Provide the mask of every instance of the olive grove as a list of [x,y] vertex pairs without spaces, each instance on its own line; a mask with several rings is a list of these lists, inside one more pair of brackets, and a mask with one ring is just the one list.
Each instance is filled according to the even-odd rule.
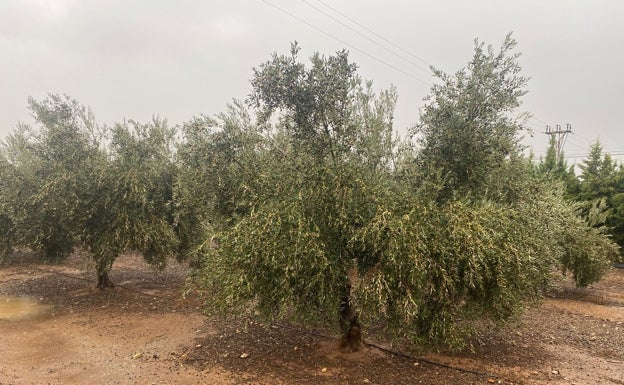
[[[69,97],[50,95],[42,101],[28,99],[35,125],[20,124],[0,147],[0,259],[9,258],[14,248],[29,248],[48,260],[62,260],[78,247],[93,258],[98,288],[114,286],[108,274],[119,254],[138,250],[151,265],[162,269],[170,257],[191,261],[193,287],[204,292],[208,311],[258,315],[267,321],[286,319],[308,325],[336,327],[343,335],[343,347],[355,351],[361,344],[361,332],[371,326],[417,344],[444,344],[461,349],[477,321],[504,322],[529,304],[539,302],[555,271],[570,272],[579,286],[586,286],[603,276],[620,253],[603,224],[620,223],[598,202],[593,206],[567,199],[576,191],[594,199],[592,183],[605,187],[594,167],[616,176],[616,166],[597,154],[585,164],[583,180],[576,185],[561,160],[551,159],[537,167],[521,145],[527,114],[519,111],[528,79],[522,75],[515,41],[508,35],[499,49],[476,41],[473,55],[466,66],[452,75],[432,68],[438,80],[432,87],[409,138],[401,138],[394,132],[393,117],[398,94],[395,88],[377,91],[371,82],[360,77],[346,50],[327,56],[316,54],[302,63],[296,42],[287,55],[274,54],[253,71],[250,95],[216,116],[198,116],[176,128],[157,118],[145,125],[131,120],[108,127],[98,125],[91,111]],[[608,204],[623,207],[621,196],[613,193]]]
[[107,275],[116,257],[127,250],[139,250],[149,262],[161,267],[175,248],[176,241],[171,224],[173,216],[169,206],[172,196],[174,167],[172,153],[173,130],[167,128],[166,122],[157,120],[147,125],[131,122],[117,125],[111,129],[98,126],[91,111],[67,96],[50,95],[42,101],[29,99],[29,107],[35,119],[36,126],[20,124],[2,145],[2,169],[0,226],[7,226],[8,241],[3,243],[4,254],[9,254],[12,248],[28,248],[37,252],[47,261],[58,261],[68,257],[77,246],[91,254],[97,276],[97,286],[102,288],[114,286]]

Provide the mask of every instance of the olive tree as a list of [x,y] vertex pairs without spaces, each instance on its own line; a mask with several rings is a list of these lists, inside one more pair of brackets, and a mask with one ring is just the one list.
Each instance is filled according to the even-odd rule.
[[[287,317],[307,323],[341,323],[344,340],[360,335],[360,323],[385,325],[392,334],[419,343],[442,343],[461,348],[475,321],[489,320],[501,322],[542,297],[554,267],[572,271],[578,285],[584,286],[600,278],[617,249],[601,229],[592,227],[578,215],[577,206],[564,200],[562,190],[536,173],[529,160],[523,157],[520,143],[525,115],[517,112],[527,79],[520,75],[519,55],[513,52],[515,42],[508,35],[499,51],[477,42],[469,65],[452,76],[435,70],[442,83],[433,87],[414,134],[418,136],[415,147],[399,146],[392,132],[392,116],[397,94],[393,89],[375,94],[370,85],[359,78],[345,51],[326,57],[315,54],[308,66],[298,60],[296,44],[289,55],[276,55],[254,70],[250,103],[258,117],[256,132],[263,134],[231,164],[254,164],[254,172],[233,180],[233,188],[246,192],[235,199],[246,209],[237,212],[235,219],[211,234],[202,250],[201,285],[211,293],[209,305],[229,311],[256,309],[268,319]],[[225,147],[231,150],[237,142],[229,139]]]
[[[347,53],[343,51],[328,57],[314,54],[309,68],[297,60],[298,47],[293,45],[290,55],[276,55],[255,70],[249,104],[257,110],[259,139],[247,143],[239,154],[245,159],[229,159],[217,170],[244,171],[228,190],[236,189],[241,192],[236,200],[244,210],[237,211],[235,220],[213,234],[211,247],[205,249],[202,274],[204,286],[212,289],[212,305],[228,310],[248,308],[248,301],[255,301],[258,310],[269,319],[291,316],[306,322],[341,322],[345,334],[359,327],[354,313],[350,308],[350,288],[356,284],[358,262],[368,259],[351,240],[358,229],[365,225],[376,212],[375,192],[382,189],[393,159],[392,118],[396,95],[393,89],[375,94],[370,83],[363,82],[356,74],[356,66],[349,62]],[[226,155],[238,144],[230,136],[224,148],[212,150]],[[210,182],[217,183],[217,172],[212,172]],[[217,203],[219,207],[228,206],[231,202]]]
[[425,179],[440,178],[442,189],[439,196],[439,200],[447,200],[468,195],[478,197],[489,191],[494,180],[508,159],[519,156],[524,121],[529,115],[516,112],[526,91],[527,78],[521,75],[521,68],[518,61],[519,54],[513,52],[516,42],[508,35],[498,52],[476,40],[473,57],[466,67],[450,75],[434,68],[433,73],[440,79],[440,84],[434,84],[422,110],[420,120],[413,131],[419,145],[417,160]]
[[124,251],[139,250],[146,261],[157,268],[162,268],[166,265],[167,257],[175,254],[177,241],[173,228],[173,183],[175,172],[173,160],[173,140],[175,130],[168,127],[166,121],[155,119],[152,123],[144,124],[132,121],[112,127],[110,142],[106,161],[101,163],[88,186],[88,194],[82,202],[82,210],[85,215],[80,237],[83,247],[89,251],[95,261],[98,280],[97,286],[101,288],[115,286],[109,278],[108,273],[117,257]]
[[520,143],[524,114],[517,112],[527,79],[520,75],[519,55],[513,52],[515,41],[508,35],[499,51],[476,42],[473,57],[466,68],[451,76],[435,70],[442,83],[433,87],[414,133],[420,146],[412,162],[402,163],[409,170],[401,173],[413,177],[404,193],[387,198],[375,217],[361,233],[358,239],[378,256],[377,267],[364,274],[358,298],[374,317],[386,319],[397,334],[419,342],[444,342],[460,347],[471,328],[471,321],[486,319],[501,322],[522,309],[525,304],[539,300],[550,279],[554,267],[572,271],[577,284],[584,286],[599,279],[608,269],[609,261],[618,251],[602,229],[594,228],[579,216],[578,206],[565,200],[562,189],[548,179],[535,174],[529,161],[522,156]]
[[97,125],[91,111],[70,97],[51,94],[40,102],[30,97],[29,105],[36,122],[35,126],[20,125],[2,146],[3,164],[0,203],[0,226],[6,226],[13,244],[3,243],[3,247],[25,247],[40,252],[45,259],[57,261],[67,257],[77,246],[85,249],[94,259],[97,276],[97,286],[102,288],[112,286],[108,273],[116,257],[126,250],[140,250],[148,262],[158,267],[163,267],[167,256],[173,255],[177,242],[172,229],[173,219],[172,199],[175,168],[173,161],[173,138],[175,130],[168,127],[165,121],[157,120],[143,125],[132,121],[109,128]]
[[14,240],[13,224],[10,215],[10,203],[9,196],[11,189],[12,180],[11,175],[13,174],[12,169],[13,166],[7,160],[4,153],[0,149],[0,262],[8,258],[12,251]]
[[4,208],[11,222],[15,245],[32,249],[40,252],[44,258],[51,260],[59,260],[68,256],[76,245],[83,215],[80,204],[90,178],[90,171],[95,160],[101,156],[96,127],[92,113],[76,101],[66,96],[50,95],[41,102],[29,97],[29,106],[36,123],[36,127],[20,124],[3,144],[3,154],[8,167],[4,170],[9,183],[3,185]]

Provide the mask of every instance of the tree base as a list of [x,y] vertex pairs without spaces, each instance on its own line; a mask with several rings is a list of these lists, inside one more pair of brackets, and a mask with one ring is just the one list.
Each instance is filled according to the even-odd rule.
[[357,318],[357,314],[352,311],[351,306],[350,294],[351,290],[351,283],[346,283],[344,294],[340,308],[340,326],[341,330],[344,334],[341,338],[339,344],[340,350],[345,353],[355,352],[360,350],[363,346],[362,335],[361,328]]
[[345,353],[358,352],[364,345],[362,337],[361,329],[356,319],[354,318],[351,323],[349,329],[346,334],[341,337],[339,344],[340,350]]
[[111,280],[110,279],[107,272],[103,272],[105,273],[98,273],[98,277],[97,288],[100,289],[114,288],[115,286]]

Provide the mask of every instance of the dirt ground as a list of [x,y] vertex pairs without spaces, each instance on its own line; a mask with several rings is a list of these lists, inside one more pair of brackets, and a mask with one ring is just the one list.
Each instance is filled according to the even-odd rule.
[[613,270],[603,281],[587,289],[575,289],[569,280],[558,281],[541,307],[528,310],[523,316],[501,329],[485,331],[476,339],[474,352],[458,354],[406,352],[367,336],[368,347],[362,352],[347,354],[338,352],[336,340],[322,332],[299,329],[286,324],[263,326],[252,320],[228,320],[209,318],[202,314],[197,298],[181,296],[187,268],[174,262],[162,273],[148,267],[138,255],[126,255],[115,263],[111,278],[118,285],[115,290],[93,290],[95,281],[90,260],[77,254],[59,266],[37,263],[27,254],[19,254],[8,264],[0,265],[0,384],[346,384],[624,384],[624,269]]

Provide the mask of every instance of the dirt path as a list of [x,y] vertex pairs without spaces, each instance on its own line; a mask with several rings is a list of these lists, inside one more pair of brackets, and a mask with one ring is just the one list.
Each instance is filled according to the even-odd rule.
[[[53,384],[430,384],[624,384],[624,270],[615,270],[602,282],[589,289],[577,290],[566,280],[559,282],[541,307],[528,310],[523,317],[502,329],[484,331],[475,342],[475,352],[460,354],[427,354],[413,352],[407,357],[371,347],[357,354],[343,354],[336,351],[336,340],[287,325],[263,326],[249,319],[224,321],[207,318],[201,314],[198,299],[181,297],[187,269],[173,262],[164,272],[154,272],[136,255],[126,255],[117,262],[111,275],[118,288],[110,291],[94,290],[89,260],[77,254],[61,265],[41,265],[23,255],[0,270],[0,385]],[[18,306],[24,313],[8,317]],[[27,302],[10,302],[16,296]]]
[[0,350],[3,359],[0,371],[0,383],[27,384],[91,384],[170,383],[193,384],[199,383],[199,373],[193,370],[180,371],[170,359],[170,353],[176,352],[177,348],[192,341],[196,335],[195,330],[202,329],[202,317],[185,315],[149,315],[113,316],[103,312],[88,318],[64,315],[41,321],[30,321],[2,326],[3,346]]
[[[26,263],[0,268],[0,294],[26,296],[35,302],[29,306],[36,314],[29,315],[27,311],[21,318],[0,317],[0,384],[179,384],[228,383],[227,374],[217,368],[199,371],[182,363],[183,348],[192,345],[197,337],[210,332],[206,319],[197,309],[197,302],[182,300],[180,291],[186,269],[175,265],[161,273],[151,271],[138,256],[128,256],[120,260],[112,278],[123,286],[111,291],[93,290],[88,261],[76,256],[62,266],[48,266]],[[36,308],[45,303],[43,312]]]

